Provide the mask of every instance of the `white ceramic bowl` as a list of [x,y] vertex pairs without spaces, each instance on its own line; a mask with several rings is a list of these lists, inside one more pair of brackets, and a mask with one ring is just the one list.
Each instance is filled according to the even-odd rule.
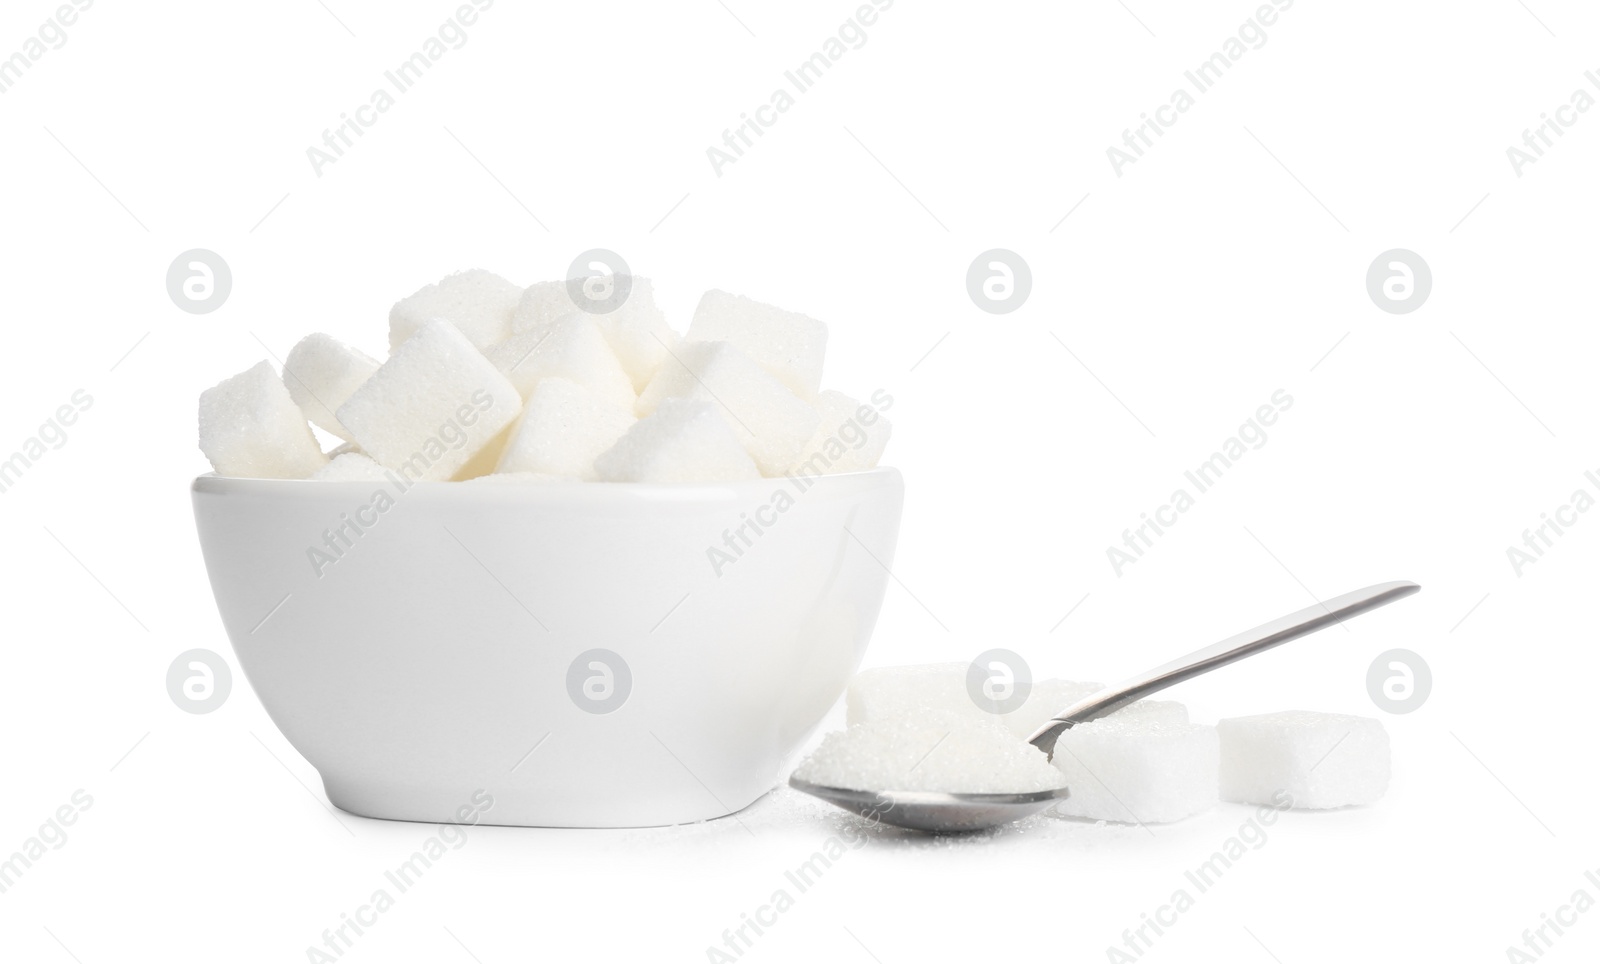
[[200,477],[192,484],[198,531],[215,598],[244,674],[284,736],[320,773],[333,804],[366,817],[451,822],[463,806],[482,810],[479,822],[535,826],[607,827],[661,825],[717,817],[741,810],[773,787],[859,665],[882,602],[898,532],[904,484],[897,470],[883,468],[815,479],[808,489],[789,479],[706,485],[443,483],[308,482]]

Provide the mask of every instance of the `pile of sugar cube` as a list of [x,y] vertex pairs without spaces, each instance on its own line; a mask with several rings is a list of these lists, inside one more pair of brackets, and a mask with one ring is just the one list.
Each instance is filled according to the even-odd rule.
[[1022,706],[999,715],[979,705],[968,693],[968,663],[875,668],[857,674],[847,691],[847,729],[829,734],[796,771],[796,777],[815,784],[851,789],[962,792],[1022,792],[1067,787],[1070,793],[1054,810],[1060,815],[1126,823],[1170,823],[1199,813],[1222,801],[1301,809],[1326,809],[1374,803],[1387,791],[1390,769],[1389,738],[1380,721],[1356,716],[1298,711],[1225,719],[1214,726],[1191,722],[1181,702],[1138,700],[1101,719],[1075,726],[1062,733],[1052,760],[1025,741],[1056,714],[1104,688],[1101,684],[1054,679],[1034,682]]
[[[480,478],[502,481],[709,482],[856,471],[875,467],[889,438],[888,396],[877,392],[869,405],[836,391],[820,391],[827,326],[809,317],[717,290],[705,292],[684,335],[670,327],[646,278],[622,276],[575,280],[626,295],[589,301],[568,281],[541,282],[524,289],[488,271],[470,270],[447,276],[395,304],[389,315],[389,356],[382,362],[325,334],[309,334],[287,354],[281,377],[266,360],[202,393],[199,406],[199,445],[218,475],[338,481],[463,481]],[[311,425],[343,441],[324,453]]]

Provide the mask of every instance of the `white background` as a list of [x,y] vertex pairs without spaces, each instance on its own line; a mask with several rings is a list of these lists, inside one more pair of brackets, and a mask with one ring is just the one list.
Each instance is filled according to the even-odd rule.
[[[449,17],[453,4],[296,0],[268,5],[96,3],[0,100],[6,336],[0,363],[0,449],[9,454],[80,387],[95,400],[69,437],[0,498],[5,632],[0,853],[19,845],[80,787],[95,801],[54,849],[0,897],[0,937],[11,960],[70,961],[295,961],[361,903],[430,830],[330,813],[315,773],[277,734],[243,679],[215,714],[180,713],[163,686],[172,657],[197,646],[229,655],[194,538],[187,483],[207,467],[193,444],[198,391],[319,329],[381,354],[389,303],[452,269],[482,265],[522,282],[559,277],[581,249],[621,251],[681,327],[701,289],[724,286],[831,323],[829,384],[857,395],[887,388],[907,497],[899,561],[867,663],[964,660],[996,645],[1024,653],[1038,676],[1114,679],[1311,601],[1388,578],[1420,581],[1421,596],[1176,690],[1199,720],[1295,707],[1383,716],[1394,743],[1395,782],[1377,807],[1288,817],[1145,955],[1149,961],[1496,960],[1581,887],[1599,860],[1592,831],[1595,521],[1587,515],[1519,578],[1505,554],[1596,470],[1593,280],[1600,110],[1589,112],[1518,178],[1505,151],[1600,69],[1600,13],[1573,0],[1298,3],[1142,159],[1116,176],[1105,152],[1249,18],[1256,4],[1145,0],[975,5],[897,3],[745,156],[716,176],[705,152],[851,16],[853,3],[498,4],[339,161],[315,175],[305,153]],[[845,820],[782,791],[734,821],[648,831],[477,830],[344,955],[346,960],[704,959]],[[1058,820],[976,841],[878,839],[843,859],[744,955],[746,960],[1101,960],[1250,814],[1229,806],[1147,831]],[[1279,388],[1295,398],[1292,410],[1144,558],[1117,577],[1105,554]],[[1391,647],[1415,649],[1433,666],[1433,696],[1410,716],[1382,715],[1366,693],[1367,664]],[[218,251],[235,273],[231,299],[208,316],[180,313],[163,287],[173,257],[196,246]],[[967,264],[990,247],[1014,249],[1032,265],[1033,295],[1010,315],[981,313],[965,294]],[[1435,287],[1414,314],[1380,312],[1364,290],[1368,263],[1396,246],[1427,258]],[[21,48],[54,6],[21,0],[0,11],[0,56]],[[1600,946],[1600,914],[1586,913],[1545,959],[1590,960]]]

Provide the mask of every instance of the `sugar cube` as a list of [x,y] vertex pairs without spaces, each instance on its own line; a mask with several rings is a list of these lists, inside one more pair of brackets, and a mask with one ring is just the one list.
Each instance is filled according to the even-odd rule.
[[891,719],[915,712],[932,711],[978,716],[994,715],[976,705],[967,690],[968,662],[945,663],[879,667],[860,671],[851,679],[846,692],[846,721],[848,725]]
[[821,419],[816,410],[728,342],[704,341],[682,343],[638,398],[638,413],[647,416],[666,398],[682,398],[713,402],[764,475],[781,475],[795,463],[807,441],[811,439]]
[[655,302],[652,285],[649,279],[633,276],[627,299],[613,311],[590,316],[607,340],[624,369],[629,375],[636,392],[642,392],[669,357],[680,338],[669,326],[664,315]]
[[478,349],[485,349],[505,339],[510,333],[511,317],[523,296],[523,289],[495,274],[481,269],[473,269],[450,275],[433,284],[427,285],[395,304],[390,313],[390,346],[395,350],[428,322],[442,320],[452,323]]
[[529,328],[488,351],[488,357],[526,399],[544,377],[561,377],[585,386],[606,399],[617,409],[631,410],[636,399],[631,380],[592,318],[579,312],[570,312],[541,326]]
[[515,420],[496,434],[470,457],[465,464],[450,476],[450,481],[468,481],[494,473],[515,428]]
[[[261,382],[256,368],[207,392],[201,408],[201,447],[219,473],[325,479],[370,478],[374,464],[407,479],[465,481],[492,474],[618,481],[721,481],[858,471],[876,466],[890,434],[885,395],[863,404],[839,392],[818,393],[828,329],[815,319],[721,291],[707,291],[696,309],[690,338],[672,331],[658,305],[651,280],[627,274],[584,278],[581,293],[572,278],[519,287],[489,271],[474,269],[451,274],[395,303],[389,312],[390,357],[381,362],[326,334],[310,334],[289,351],[278,392]],[[342,442],[324,455],[311,426],[335,435]],[[604,303],[584,299],[597,284],[613,293]]]
[[219,475],[245,477],[303,479],[320,469],[327,461],[314,437],[306,417],[270,364],[264,361],[202,392],[199,403],[199,446]]
[[429,321],[401,344],[384,364],[335,413],[340,422],[348,428],[364,452],[380,464],[409,479],[447,480],[517,417],[523,400],[515,388],[451,322]]
[[1101,683],[1057,679],[1033,680],[1027,697],[1022,706],[1003,716],[1003,722],[1017,736],[1025,740],[1056,714],[1104,688]]
[[1216,726],[1221,740],[1221,798],[1238,803],[1282,804],[1275,796],[1286,792],[1294,809],[1324,809],[1374,803],[1386,792],[1390,774],[1390,747],[1387,733],[1379,720],[1357,716],[1303,711],[1290,711],[1221,720]]
[[543,281],[528,286],[521,294],[511,316],[510,327],[512,335],[545,328],[560,318],[581,310],[570,297],[565,281]]
[[615,444],[636,420],[631,412],[617,407],[614,402],[575,382],[559,377],[548,377],[540,380],[527,399],[521,416],[499,461],[496,472],[539,473],[593,480],[598,478],[594,468],[595,459]]
[[310,477],[313,481],[363,481],[388,482],[388,476],[382,466],[364,454],[350,452],[335,456],[329,462]]
[[[1048,684],[1063,681],[1045,681],[1035,684],[1028,701],[1023,707],[1006,715],[1005,721],[1018,735],[1027,738],[1057,714],[1097,691],[1093,689],[1082,690],[1080,694],[1064,701],[1056,701],[1052,710],[1046,698],[1051,692]],[[1187,708],[1180,702],[1144,699],[1124,706],[1101,718],[1127,722],[1156,723],[1186,723],[1190,721]],[[1080,686],[1096,686],[1099,684],[1068,684]],[[1036,698],[1034,694],[1041,692],[1041,687],[1044,694]],[[1063,696],[1073,691],[1062,689]]]
[[929,791],[956,793],[1023,793],[1057,789],[1066,784],[1066,778],[1048,763],[1043,753],[1014,737],[993,718],[974,717],[966,713],[923,710],[857,724],[826,735],[815,752],[802,762],[793,775],[804,781],[824,786],[864,790]]
[[315,333],[304,338],[291,349],[284,362],[284,381],[292,397],[312,423],[346,441],[352,439],[350,434],[333,414],[368,377],[379,368],[379,363],[365,354],[325,334]]
[[829,390],[820,393],[812,404],[821,418],[816,431],[804,447],[791,472],[804,477],[869,469],[876,466],[890,437],[891,429],[889,421],[873,406],[863,404],[840,392]]
[[1175,701],[1145,699],[1136,701],[1117,710],[1109,718],[1152,723],[1186,723],[1190,721],[1186,705]]
[[[849,683],[846,694],[846,723],[853,724],[925,709],[985,716],[995,715],[992,709],[973,698],[968,687],[970,663],[944,663],[880,667],[860,671]],[[1032,681],[1023,705],[999,716],[1005,727],[1024,740],[1059,712],[1106,687],[1098,682],[1047,679]],[[1169,701],[1139,700],[1111,714],[1110,719],[1150,722],[1188,722],[1187,709],[1180,703]]]
[[1066,776],[1071,795],[1054,809],[1059,815],[1144,824],[1173,822],[1210,808],[1219,798],[1219,741],[1216,727],[1190,723],[1120,720],[1113,717],[1078,725],[1061,734],[1052,762]]
[[650,482],[655,483],[731,481],[760,478],[760,472],[713,403],[667,398],[649,415],[639,420],[610,448],[595,460],[594,469],[601,480],[611,482]]
[[826,325],[803,314],[782,310],[745,297],[711,289],[703,295],[694,313],[686,338],[691,341],[724,341],[732,343],[801,397],[809,399],[816,396],[820,385],[827,338]]

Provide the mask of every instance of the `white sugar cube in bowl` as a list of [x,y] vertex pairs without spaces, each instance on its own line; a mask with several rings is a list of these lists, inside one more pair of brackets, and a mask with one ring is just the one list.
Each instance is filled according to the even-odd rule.
[[328,461],[319,448],[304,415],[288,389],[269,364],[263,361],[201,393],[199,405],[199,445],[218,472],[261,478],[303,479],[321,469]]
[[523,289],[488,271],[473,269],[453,274],[426,286],[395,304],[390,311],[390,346],[395,349],[432,320],[449,320],[477,347],[486,348],[499,342],[510,334],[512,316],[523,296]]
[[[856,671],[883,599],[899,526],[903,483],[892,468],[821,476],[799,491],[791,478],[667,484],[542,481],[500,485],[363,477],[364,460],[345,458],[338,481],[199,477],[191,486],[200,539],[218,609],[245,676],[286,739],[321,773],[330,801],[353,814],[444,823],[480,790],[493,796],[490,823],[532,826],[603,827],[663,825],[718,817],[741,809],[774,787]],[[711,550],[757,508],[772,505],[782,491],[786,507],[734,561],[712,565]],[[379,425],[352,400],[340,413],[367,451],[412,444],[405,424]],[[269,371],[256,380],[272,390],[277,409],[295,410],[282,384]]]
[[719,290],[705,292],[696,309],[687,334],[688,341],[727,341],[747,354],[802,398],[815,398],[819,391],[827,338],[827,327],[813,318]]

